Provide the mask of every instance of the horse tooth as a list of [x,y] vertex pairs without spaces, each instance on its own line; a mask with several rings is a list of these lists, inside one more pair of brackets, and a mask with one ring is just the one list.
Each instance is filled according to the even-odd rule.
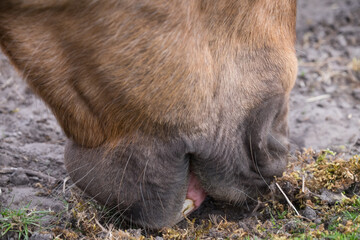
[[185,199],[181,213],[182,212],[185,216],[187,215],[193,211],[195,207],[194,202],[193,200],[189,199]]

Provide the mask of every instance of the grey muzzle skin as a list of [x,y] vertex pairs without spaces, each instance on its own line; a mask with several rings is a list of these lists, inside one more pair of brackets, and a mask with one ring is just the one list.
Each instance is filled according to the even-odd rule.
[[66,146],[65,163],[69,174],[78,187],[102,204],[115,209],[128,220],[143,227],[157,229],[175,224],[183,218],[191,204],[186,199],[190,171],[196,175],[206,193],[216,199],[233,203],[241,203],[248,197],[256,197],[258,193],[266,190],[273,177],[281,175],[287,163],[288,142],[287,137],[287,103],[282,96],[276,96],[264,102],[259,108],[252,110],[245,120],[230,129],[226,123],[217,127],[215,132],[209,132],[192,136],[176,136],[172,139],[162,140],[155,137],[151,138],[145,137],[138,141],[127,144],[120,144],[112,151],[107,151],[104,147],[92,148],[84,148],[69,140]]

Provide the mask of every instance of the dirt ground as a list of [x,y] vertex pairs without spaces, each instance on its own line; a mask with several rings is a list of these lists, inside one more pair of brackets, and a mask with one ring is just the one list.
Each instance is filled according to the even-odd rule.
[[[341,152],[345,155],[352,155],[360,152],[360,0],[324,0],[318,1],[298,0],[297,51],[299,63],[298,78],[291,97],[291,109],[289,117],[292,151],[310,147],[317,149],[329,148],[337,152]],[[42,102],[31,91],[11,66],[5,56],[0,52],[0,205],[15,208],[27,205],[41,209],[50,209],[56,212],[61,212],[67,207],[66,196],[67,192],[72,186],[63,182],[67,177],[63,162],[63,155],[65,138],[54,117]],[[236,209],[216,203],[209,199],[200,210],[193,215],[198,218],[205,218],[210,214],[228,215],[232,218],[245,219],[247,214],[241,209]]]

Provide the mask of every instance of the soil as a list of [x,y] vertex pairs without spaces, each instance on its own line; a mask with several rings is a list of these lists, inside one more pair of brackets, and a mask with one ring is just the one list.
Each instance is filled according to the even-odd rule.
[[[298,40],[296,46],[299,63],[298,78],[291,97],[289,120],[292,151],[307,148],[319,149],[328,148],[346,155],[352,155],[360,152],[360,0],[324,0],[320,1],[300,0],[298,6],[297,36]],[[13,68],[5,56],[0,52],[0,206],[9,206],[14,209],[30,204],[30,208],[52,210],[56,212],[63,211],[67,206],[67,190],[73,186],[66,184],[67,176],[63,162],[63,157],[65,138],[53,115],[40,99],[36,97]],[[227,216],[228,219],[242,219],[246,222],[247,207],[236,208],[208,199],[200,209],[192,215],[198,219],[208,218],[209,214]]]

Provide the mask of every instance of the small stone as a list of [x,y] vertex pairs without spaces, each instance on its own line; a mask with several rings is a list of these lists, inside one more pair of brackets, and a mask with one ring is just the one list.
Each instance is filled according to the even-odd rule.
[[315,219],[314,223],[319,224],[323,223],[322,222],[321,218],[316,218],[318,219]]
[[360,89],[358,88],[359,89],[355,89],[352,91],[352,95],[355,99],[360,100]]
[[297,230],[299,226],[297,225],[299,224],[293,221],[290,221],[286,223],[285,226],[285,231],[289,232],[292,231]]
[[19,238],[17,237],[15,232],[9,232],[11,231],[7,232],[4,236],[0,235],[0,240],[15,240]]
[[337,86],[333,84],[332,85],[324,86],[323,87],[324,91],[328,94],[330,94],[334,93],[338,90],[338,86]]
[[53,236],[52,235],[48,233],[49,234],[45,234],[34,232],[36,233],[33,233],[31,237],[30,236],[29,240],[49,240],[53,239]]
[[55,212],[60,212],[64,210],[64,205],[60,203],[57,203],[55,204],[50,208]]
[[0,187],[6,187],[8,183],[9,179],[9,177],[5,175],[0,175]]
[[12,158],[8,155],[4,154],[0,154],[0,166],[8,166],[12,160]]
[[329,191],[325,189],[326,190],[323,190],[320,196],[320,199],[329,203],[330,204],[336,204],[334,203],[339,202],[347,197],[344,196],[340,193],[334,193]]
[[22,171],[21,170],[17,170],[10,176],[9,181],[15,185],[27,185],[29,183],[29,179],[27,175]]
[[140,238],[141,236],[141,229],[128,229],[128,233],[132,236],[136,238]]
[[338,35],[337,39],[340,45],[344,47],[348,46],[347,45],[347,42],[344,36],[342,35]]
[[309,219],[311,220],[315,220],[317,216],[316,211],[311,208],[307,206],[306,206],[302,213],[303,215],[304,216]]
[[351,46],[347,47],[347,52],[348,52],[351,59],[356,58],[360,58],[360,48],[359,46],[353,47],[349,47]]
[[329,53],[325,51],[321,51],[320,53],[319,51],[319,55],[317,59],[319,61],[324,61],[329,58],[330,54]]
[[347,102],[347,101],[343,99],[339,99],[338,103],[338,107],[344,109],[349,109],[353,106]]
[[308,60],[311,61],[315,61],[317,60],[319,56],[318,52],[314,49],[313,48],[309,48],[308,50],[307,48],[307,53],[306,55]]
[[339,57],[343,55],[344,53],[345,52],[334,49],[329,49],[330,56],[333,57]]

